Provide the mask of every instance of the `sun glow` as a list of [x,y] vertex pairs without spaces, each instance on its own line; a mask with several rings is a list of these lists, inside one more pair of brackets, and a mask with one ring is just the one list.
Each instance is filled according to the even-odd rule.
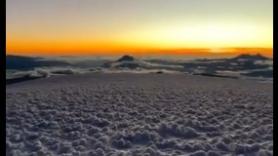
[[270,36],[272,36],[272,30],[267,30],[254,24],[232,24],[203,23],[199,24],[186,24],[163,26],[155,28],[150,28],[136,32],[130,32],[123,40],[132,44],[127,38],[132,38],[137,40],[137,44],[142,44],[162,47],[165,48],[177,48],[192,47],[213,48],[236,47],[255,47],[259,45],[262,47],[272,47],[272,42]]

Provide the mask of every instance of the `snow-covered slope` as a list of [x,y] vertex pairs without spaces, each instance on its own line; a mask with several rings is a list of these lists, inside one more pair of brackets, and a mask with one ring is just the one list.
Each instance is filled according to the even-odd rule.
[[91,74],[60,76],[34,80],[10,85],[6,87],[6,143],[7,155],[71,155],[75,156],[82,155],[88,156],[121,155],[133,155],[137,156],[146,155],[155,156],[166,155],[217,156],[226,155],[272,155],[273,145],[273,103],[272,84],[243,80],[237,80],[179,74],[96,74]]

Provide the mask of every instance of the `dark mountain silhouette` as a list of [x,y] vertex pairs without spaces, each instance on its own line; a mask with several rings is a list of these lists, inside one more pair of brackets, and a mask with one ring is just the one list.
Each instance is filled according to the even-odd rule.
[[29,70],[33,69],[37,67],[50,66],[66,66],[70,64],[65,62],[60,61],[50,60],[43,60],[42,58],[38,57],[31,57],[23,56],[7,55],[6,58],[6,69],[23,70]]
[[132,56],[128,55],[125,55],[115,61],[110,61],[103,64],[103,67],[108,68],[120,68],[135,69],[141,67],[141,64],[139,63],[143,63],[141,61],[137,60]]
[[233,58],[233,60],[237,60],[244,59],[250,61],[256,61],[260,60],[265,61],[263,60],[268,60],[270,59],[266,57],[261,55],[261,54],[252,55],[248,54],[242,54],[238,56]]
[[255,55],[243,54],[233,58],[221,59],[201,59],[190,62],[183,63],[184,69],[187,72],[195,74],[196,72],[199,74],[208,75],[215,75],[224,71],[240,72],[242,76],[243,75],[255,77],[272,77],[272,68],[271,70],[272,65],[267,63],[267,61],[271,61],[271,59],[263,56],[259,54]]
[[134,57],[127,55],[125,55],[123,56],[116,61],[118,62],[129,61],[133,61],[136,59]]
[[158,69],[175,70],[175,71],[179,70],[179,71],[183,69],[182,65],[178,66],[174,64],[167,64],[151,62],[151,61],[134,58],[134,57],[129,55],[125,55],[114,61],[110,61],[103,64],[104,69],[105,68],[118,69],[132,69],[130,70],[137,69]]
[[[166,60],[143,60],[135,58],[129,55],[125,55],[114,61],[104,60],[97,60],[97,62],[93,60],[80,60],[79,62],[75,62],[67,63],[71,61],[53,59],[53,60],[36,57],[17,56],[11,55],[6,56],[6,69],[23,70],[32,70],[38,67],[83,67],[93,67],[97,66],[116,70],[118,69],[123,70],[127,69],[134,70],[168,70],[184,72],[193,74],[197,74],[207,76],[230,77],[229,74],[235,74],[235,73],[246,76],[255,77],[265,77],[269,78],[273,77],[273,65],[272,63],[273,59],[263,56],[259,54],[255,55],[243,54],[233,58],[211,59],[198,59],[190,61],[181,62]],[[67,74],[73,74],[72,72],[66,70],[66,75]],[[59,74],[61,71],[54,71],[54,74]],[[64,75],[65,71],[62,71]],[[23,79],[27,79],[26,77]]]

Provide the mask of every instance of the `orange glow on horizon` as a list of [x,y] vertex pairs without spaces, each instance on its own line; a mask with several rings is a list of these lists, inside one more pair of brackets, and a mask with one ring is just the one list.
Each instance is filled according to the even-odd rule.
[[[75,45],[69,43],[69,44],[62,46],[59,44],[52,44],[51,46],[48,44],[38,45],[34,45],[30,50],[30,46],[10,47],[5,55],[15,55],[38,56],[116,56],[123,55],[127,54],[137,56],[157,56],[161,55],[186,56],[234,56],[241,54],[260,54],[272,58],[273,56],[273,48],[241,48],[237,47],[225,48],[181,48],[177,49],[171,48],[173,49],[151,48],[145,48],[135,47],[113,44],[97,43],[91,46],[85,46],[81,48]],[[19,50],[10,50],[14,48]]]

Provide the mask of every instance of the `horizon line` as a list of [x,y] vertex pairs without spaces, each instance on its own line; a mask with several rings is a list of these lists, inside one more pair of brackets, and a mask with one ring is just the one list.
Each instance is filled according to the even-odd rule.
[[227,47],[223,48],[181,48],[169,49],[143,50],[139,51],[133,50],[111,51],[78,51],[59,52],[53,51],[49,52],[45,51],[41,52],[37,51],[38,52],[22,52],[24,51],[16,52],[6,51],[6,57],[7,55],[28,56],[62,56],[60,57],[69,56],[73,56],[71,57],[80,56],[116,56],[123,55],[146,56],[157,56],[161,55],[168,56],[219,56],[231,56],[243,54],[259,54],[273,58],[273,47],[269,48],[265,47]]

